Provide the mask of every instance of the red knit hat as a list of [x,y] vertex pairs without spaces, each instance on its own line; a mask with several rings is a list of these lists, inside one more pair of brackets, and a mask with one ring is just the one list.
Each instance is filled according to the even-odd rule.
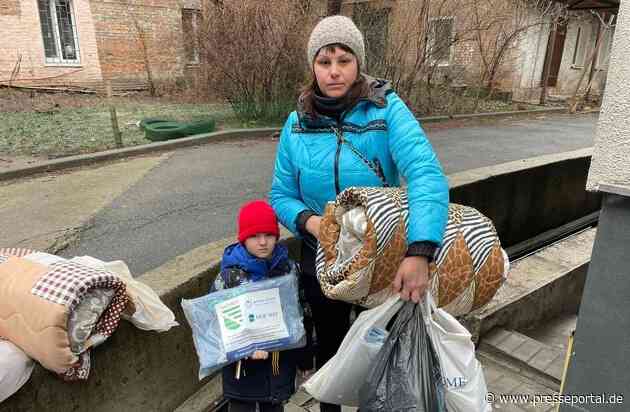
[[254,200],[244,205],[240,210],[238,220],[238,239],[242,244],[246,239],[259,233],[265,233],[272,234],[279,238],[279,228],[277,218],[273,210],[269,204],[263,200]]

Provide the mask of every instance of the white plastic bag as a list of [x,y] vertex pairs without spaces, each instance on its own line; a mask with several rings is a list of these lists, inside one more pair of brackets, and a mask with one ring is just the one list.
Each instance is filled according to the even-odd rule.
[[175,315],[161,300],[157,294],[147,285],[133,278],[127,265],[122,261],[117,261],[105,262],[89,256],[83,256],[70,259],[89,266],[103,269],[112,272],[122,279],[126,285],[126,291],[128,295],[135,307],[135,311],[133,315],[122,314],[123,318],[131,322],[133,325],[142,330],[154,330],[160,332],[165,332],[174,326],[180,325],[175,320]]
[[451,412],[487,412],[493,409],[487,401],[487,388],[482,368],[475,356],[475,348],[469,332],[451,315],[443,309],[437,308],[430,293],[427,293],[424,303],[425,306],[423,312],[428,331],[435,349],[439,356],[444,384],[447,410]]
[[388,323],[399,310],[403,303],[397,294],[375,308],[362,312],[354,322],[345,337],[336,354],[303,385],[304,389],[316,399],[323,402],[353,406],[359,406],[359,390],[387,336],[385,329]]
[[6,340],[0,339],[0,402],[2,402],[17,391],[27,382],[31,375],[34,365],[34,361],[27,356],[24,352],[12,343]]

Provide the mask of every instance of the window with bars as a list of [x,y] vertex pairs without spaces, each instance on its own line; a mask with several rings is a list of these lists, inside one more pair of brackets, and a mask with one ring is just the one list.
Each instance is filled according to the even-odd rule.
[[362,68],[362,70],[375,74],[379,74],[385,63],[385,51],[387,47],[389,26],[390,8],[376,8],[366,3],[355,3],[353,7],[353,18],[357,25],[364,35],[366,52],[367,68]]
[[184,43],[184,47],[186,56],[186,62],[189,64],[199,64],[199,27],[201,20],[201,14],[200,10],[194,9],[182,9],[182,27]]
[[38,5],[45,55],[45,62],[51,64],[80,64],[80,59],[78,37],[74,12],[71,0],[38,0]]
[[430,19],[429,23],[428,34],[427,51],[429,55],[429,61],[437,65],[450,65],[453,38],[454,24],[454,17],[439,17]]

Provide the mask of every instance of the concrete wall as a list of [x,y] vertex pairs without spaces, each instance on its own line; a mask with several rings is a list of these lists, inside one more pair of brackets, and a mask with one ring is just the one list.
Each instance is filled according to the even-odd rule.
[[15,85],[37,85],[48,84],[65,85],[70,84],[87,86],[102,81],[101,70],[98,56],[92,15],[89,0],[73,0],[74,15],[77,27],[80,58],[80,63],[72,66],[46,63],[37,1],[14,0],[9,2],[3,2],[3,6],[0,10],[0,82],[5,82],[9,80],[19,58],[21,56],[20,68]]
[[[630,4],[626,2],[621,2],[609,65],[608,82],[607,89],[604,97],[596,135],[593,162],[588,179],[588,190],[603,190],[620,194],[630,195],[630,118],[628,114],[630,110],[630,70],[627,65],[630,60]],[[608,189],[602,186],[610,186]]]
[[[49,412],[82,411],[96,412],[125,411],[172,411],[205,383],[197,380],[197,361],[189,328],[180,308],[180,299],[204,295],[217,271],[222,251],[230,240],[199,248],[140,278],[156,290],[168,306],[173,309],[181,326],[162,334],[143,332],[124,322],[108,341],[93,351],[91,375],[87,382],[71,384],[62,382],[48,372],[37,367],[31,379],[20,391],[0,405],[0,412],[45,411]],[[477,207],[495,221],[500,235],[505,245],[520,241],[526,237],[590,212],[599,203],[597,194],[584,194],[590,152],[583,150],[566,154],[547,156],[464,172],[450,176],[452,200]],[[297,242],[293,239],[290,243],[292,256],[297,256]]]
[[[459,174],[450,177],[451,183],[450,200],[454,203],[458,203],[474,207],[490,218],[495,225],[503,246],[508,247],[548,230],[555,228],[598,210],[601,203],[601,197],[585,191],[584,187],[590,163],[587,149],[567,154],[544,156],[534,162],[520,161],[500,166],[479,169],[470,181],[462,180]],[[471,172],[464,172],[464,177]]]
[[[539,103],[541,88],[541,81],[545,56],[547,49],[550,26],[546,24],[534,26],[519,37],[519,44],[517,49],[518,59],[517,67],[521,69],[514,72],[514,79],[513,100],[520,101]],[[538,18],[534,12],[531,10],[528,20],[528,24],[533,24]]]

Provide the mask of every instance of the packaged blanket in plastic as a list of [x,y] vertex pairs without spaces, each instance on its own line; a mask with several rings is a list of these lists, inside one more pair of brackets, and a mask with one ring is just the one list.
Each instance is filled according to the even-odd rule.
[[[316,263],[318,279],[326,296],[332,299],[341,300],[372,308],[382,303],[392,295],[391,283],[407,250],[408,205],[406,192],[399,188],[366,188],[351,187],[339,194],[335,202],[331,202],[327,205],[320,227],[320,239]],[[466,314],[487,304],[493,297],[506,278],[509,268],[508,258],[502,247],[493,223],[481,213],[473,208],[451,203],[448,209],[448,219],[442,246],[437,251],[429,269],[431,291],[437,304],[455,316]]]
[[263,281],[249,283],[236,287],[219,291],[191,300],[182,299],[181,305],[193,332],[193,339],[200,363],[199,380],[228,364],[245,358],[257,350],[276,351],[303,347],[306,343],[302,310],[298,300],[298,282],[295,275],[286,275],[268,279]]

